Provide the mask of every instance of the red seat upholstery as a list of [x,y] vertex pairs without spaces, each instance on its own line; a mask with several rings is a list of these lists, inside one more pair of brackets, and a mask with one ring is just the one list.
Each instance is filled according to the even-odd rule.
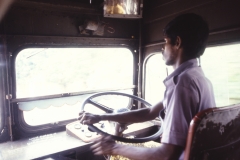
[[191,122],[189,129],[185,151],[185,155],[184,160],[240,160],[240,104],[236,104],[238,105],[233,105],[224,107],[207,109],[199,113],[195,116]]

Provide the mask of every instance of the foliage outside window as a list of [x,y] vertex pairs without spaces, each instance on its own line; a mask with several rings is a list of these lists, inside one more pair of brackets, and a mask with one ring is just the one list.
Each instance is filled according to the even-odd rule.
[[[27,49],[21,50],[16,58],[15,66],[16,72],[16,98],[26,98],[51,95],[58,94],[99,90],[116,89],[127,88],[133,85],[133,55],[130,50],[123,48],[29,48]],[[49,123],[56,123],[59,121],[76,118],[80,110],[81,103],[86,96],[80,96],[78,100],[70,103],[66,99],[66,103],[56,104],[56,100],[52,102],[48,100],[38,101],[35,103],[31,102],[34,107],[30,106],[31,110],[24,109],[25,108],[30,105],[30,102],[23,103],[20,105],[26,105],[20,108],[23,108],[24,118],[27,124],[32,125],[39,125]],[[110,107],[119,107],[115,103],[121,104],[119,99],[113,98]],[[89,107],[90,110],[97,112],[99,111],[95,108]],[[131,89],[125,92],[132,94],[132,90]],[[108,98],[103,98],[104,103]]]
[[240,103],[240,48],[240,44],[233,44],[231,45],[227,45],[207,48],[204,54],[201,59],[201,65],[207,77],[210,79],[212,83],[214,88],[214,92],[217,106],[224,106],[232,104]]
[[16,68],[17,98],[21,98],[41,96],[56,94],[102,89],[109,88],[129,86],[133,84],[133,58],[132,54],[128,49],[120,48],[34,48],[32,49],[23,49],[18,55],[16,59]]

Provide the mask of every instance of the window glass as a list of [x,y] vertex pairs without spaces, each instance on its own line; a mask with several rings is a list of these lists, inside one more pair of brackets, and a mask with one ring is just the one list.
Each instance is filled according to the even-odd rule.
[[[127,88],[133,85],[133,55],[131,51],[125,48],[31,48],[20,51],[16,59],[15,65],[16,73],[16,98],[25,98],[50,95],[66,93],[89,91],[95,90],[116,89]],[[23,111],[24,119],[27,124],[33,126],[49,123],[57,123],[60,121],[77,118],[78,114],[80,110],[82,101],[89,95],[79,95],[81,96],[65,98],[67,97],[27,102],[18,102],[19,109]],[[102,98],[99,102],[105,103],[112,108],[119,108],[118,104],[126,108],[130,102],[113,96],[112,98]],[[102,112],[89,104],[86,110],[93,112]],[[134,90],[130,89],[121,92],[132,94]],[[120,101],[125,103],[120,103]]]
[[16,59],[16,74],[17,98],[21,98],[41,96],[64,93],[84,91],[129,86],[133,84],[133,56],[129,49],[121,48],[33,48],[31,49],[23,49],[18,55]]
[[233,45],[228,45],[212,47],[207,48],[204,54],[201,58],[201,65],[203,69],[206,76],[210,79],[212,83],[214,88],[214,92],[217,106],[223,106],[233,104],[240,103],[240,44],[231,44]]
[[[216,103],[217,107],[240,103],[240,44],[231,44],[233,45],[228,45],[212,47],[206,48],[205,52],[200,61],[204,72],[207,78],[212,82],[213,86]],[[146,74],[145,95],[145,99],[151,103],[155,103],[162,99],[165,90],[164,86],[162,82],[166,77],[167,73],[166,72],[166,67],[163,60],[161,54],[155,54],[148,59],[146,66]],[[168,67],[169,74],[172,72],[171,67]]]
[[160,54],[154,54],[147,60],[146,67],[146,74],[145,79],[146,77],[145,86],[145,98],[149,103],[154,104],[162,100],[164,95],[165,87],[164,83],[163,85],[163,81],[167,76],[167,75],[171,74],[173,70],[172,67],[168,67],[165,65],[165,61],[162,58],[162,54],[158,53]]

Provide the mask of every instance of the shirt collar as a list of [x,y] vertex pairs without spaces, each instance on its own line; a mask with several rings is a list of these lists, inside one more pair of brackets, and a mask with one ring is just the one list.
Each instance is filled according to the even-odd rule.
[[165,83],[165,82],[178,75],[185,70],[185,69],[199,66],[198,63],[197,59],[195,58],[196,59],[191,59],[183,63],[176,69],[167,77],[166,78],[163,82]]

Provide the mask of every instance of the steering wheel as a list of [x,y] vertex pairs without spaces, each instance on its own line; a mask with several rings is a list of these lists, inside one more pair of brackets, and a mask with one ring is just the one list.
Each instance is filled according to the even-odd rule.
[[[91,96],[86,99],[85,100],[82,105],[81,109],[84,110],[84,108],[87,103],[91,104],[104,111],[107,113],[113,113],[114,111],[114,110],[110,108],[96,102],[92,100],[94,98],[105,95],[119,95],[131,98],[131,99],[136,100],[140,102],[149,107],[152,105],[141,98],[129,94],[117,92],[104,92],[102,93],[98,93]],[[150,141],[159,138],[163,131],[162,127],[154,134],[150,136],[141,138],[132,138],[134,139],[126,138],[109,134],[101,130],[93,125],[88,125],[89,129],[98,133],[102,135],[109,136],[118,141],[129,143],[141,143]],[[162,119],[160,118],[162,125]]]

